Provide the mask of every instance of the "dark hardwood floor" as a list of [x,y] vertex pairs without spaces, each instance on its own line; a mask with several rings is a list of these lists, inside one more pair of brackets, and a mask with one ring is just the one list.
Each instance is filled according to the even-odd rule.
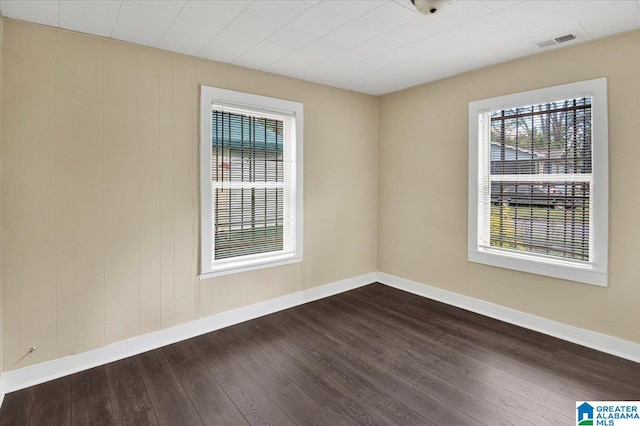
[[640,364],[625,360],[374,283],[349,292],[250,321],[149,352],[6,395],[0,414],[0,425],[95,425],[110,424],[223,425],[264,424],[283,425],[501,425],[574,425],[576,400],[640,400]]

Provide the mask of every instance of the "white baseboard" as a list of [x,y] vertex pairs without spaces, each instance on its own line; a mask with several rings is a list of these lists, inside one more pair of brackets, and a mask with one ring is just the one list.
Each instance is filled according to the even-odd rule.
[[418,295],[565,340],[640,363],[640,344],[583,329],[522,312],[509,308],[380,272],[375,272],[335,282],[222,313],[155,332],[135,337],[100,348],[0,374],[0,405],[5,394],[11,392],[148,351],[226,327],[360,287],[377,281],[383,284]]
[[471,297],[463,295],[380,272],[376,272],[376,281],[389,286],[470,311],[558,338],[636,362],[640,362],[640,344],[569,325],[537,316]]
[[327,284],[222,313],[144,335],[138,336],[103,347],[3,373],[0,377],[0,404],[5,393],[11,392],[115,361],[203,334],[256,318],[366,285],[375,281],[375,273],[367,274]]

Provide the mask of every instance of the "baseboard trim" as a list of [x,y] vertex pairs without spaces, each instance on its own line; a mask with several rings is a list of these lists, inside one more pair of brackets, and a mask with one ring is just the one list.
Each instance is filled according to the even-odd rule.
[[565,340],[574,343],[636,362],[640,362],[640,344],[573,326],[526,313],[471,297],[448,291],[435,287],[384,273],[376,271],[376,281],[383,284],[427,298],[431,299],[512,324]]
[[327,284],[222,313],[151,333],[135,337],[89,351],[6,372],[0,375],[0,406],[5,394],[135,355],[226,327],[347,291],[376,282],[421,296],[578,344],[636,362],[640,362],[640,344],[572,326],[495,304],[381,272],[375,272]]
[[125,358],[236,324],[316,300],[324,298],[369,284],[375,281],[375,272],[323,285],[218,314],[155,332],[130,338],[126,340],[85,352],[6,372],[0,375],[0,404],[5,394]]

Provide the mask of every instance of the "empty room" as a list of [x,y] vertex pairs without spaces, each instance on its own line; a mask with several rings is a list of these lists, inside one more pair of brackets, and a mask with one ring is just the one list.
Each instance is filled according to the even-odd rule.
[[633,129],[640,116],[640,0],[209,0],[0,0],[0,425],[640,425],[640,132]]

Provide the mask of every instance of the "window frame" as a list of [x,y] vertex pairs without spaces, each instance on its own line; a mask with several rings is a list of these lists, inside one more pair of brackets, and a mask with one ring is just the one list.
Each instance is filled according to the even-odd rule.
[[[200,102],[200,247],[200,280],[242,272],[302,262],[303,258],[303,150],[304,120],[302,103],[248,93],[201,85]],[[294,249],[292,253],[271,252],[254,254],[220,260],[216,266],[213,256],[213,212],[212,151],[212,122],[211,113],[213,104],[221,105],[249,110],[258,113],[272,114],[295,118],[295,170],[293,174],[295,203]]]
[[[469,102],[468,213],[468,260],[472,262],[557,278],[605,287],[608,285],[608,127],[607,84],[606,77],[533,90]],[[480,174],[480,115],[487,112],[535,104],[540,104],[562,99],[576,98],[589,95],[592,99],[592,174],[593,182],[591,190],[590,209],[592,216],[592,229],[590,242],[592,251],[592,259],[585,265],[559,259],[543,259],[523,253],[506,252],[483,247],[479,247],[480,213],[479,196],[481,180]]]

